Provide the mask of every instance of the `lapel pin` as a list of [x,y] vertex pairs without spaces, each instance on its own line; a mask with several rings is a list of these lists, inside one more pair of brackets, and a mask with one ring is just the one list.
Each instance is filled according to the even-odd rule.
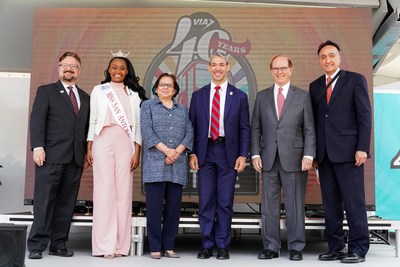
[[230,92],[230,95],[233,95],[233,92]]
[[64,93],[64,90],[60,90],[60,93]]

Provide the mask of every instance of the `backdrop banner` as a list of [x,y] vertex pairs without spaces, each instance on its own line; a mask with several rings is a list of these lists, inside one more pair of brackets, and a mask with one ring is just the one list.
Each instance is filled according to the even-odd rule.
[[[294,72],[291,78],[292,83],[308,91],[309,83],[323,74],[317,53],[317,49],[320,43],[328,39],[335,41],[340,44],[342,53],[341,68],[358,72],[366,76],[371,89],[370,94],[372,99],[372,48],[371,23],[364,23],[371,20],[371,9],[365,8],[200,8],[45,8],[36,10],[34,27],[32,55],[32,72],[30,104],[32,104],[38,85],[54,82],[58,79],[57,60],[64,51],[76,51],[82,58],[81,75],[76,83],[90,94],[93,87],[105,78],[103,74],[111,57],[111,51],[127,53],[135,68],[136,73],[147,92],[147,96],[151,98],[151,89],[158,76],[163,72],[174,73],[177,77],[181,90],[176,99],[179,103],[188,106],[193,92],[210,82],[210,77],[207,68],[210,55],[216,52],[223,53],[228,56],[231,68],[228,74],[229,82],[248,94],[251,114],[257,92],[270,86],[274,83],[269,70],[269,62],[274,55],[281,54],[288,55],[294,63]],[[249,161],[244,172],[239,174],[236,181],[235,202],[246,203],[261,203],[261,179],[251,166]],[[306,201],[307,209],[322,209],[320,190],[314,171],[310,171],[307,188]],[[365,177],[367,205],[374,205],[374,181],[373,159],[366,163]],[[33,198],[34,174],[34,166],[31,152],[27,151],[27,164],[25,194],[26,201]],[[188,171],[188,184],[184,189],[183,202],[197,202],[197,173]],[[83,175],[78,200],[92,200],[92,169],[86,169]],[[133,191],[133,201],[144,202],[145,196],[141,180],[141,166],[134,172]]]
[[400,129],[399,125],[400,103],[400,82],[395,83],[375,88],[374,91],[374,103],[375,107],[374,112],[375,120],[375,124],[374,128],[375,132],[375,187],[376,209],[376,215],[385,219],[400,220],[400,203],[399,199],[400,185]]

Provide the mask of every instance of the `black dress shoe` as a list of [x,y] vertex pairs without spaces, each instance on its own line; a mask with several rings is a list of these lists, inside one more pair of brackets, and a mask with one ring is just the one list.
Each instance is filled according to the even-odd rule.
[[66,249],[50,249],[49,251],[49,255],[53,255],[63,257],[72,257],[74,254],[74,252],[70,250]]
[[211,257],[212,255],[212,249],[208,248],[202,248],[199,252],[197,256],[198,259],[207,259]]
[[220,260],[226,260],[230,258],[229,253],[227,249],[219,248],[217,254],[217,259]]
[[345,247],[340,250],[336,251],[330,250],[327,252],[319,255],[318,259],[322,261],[330,261],[339,260],[345,257],[346,255],[346,247]]
[[29,259],[42,259],[42,252],[30,252],[28,256]]
[[267,259],[278,258],[279,256],[279,254],[278,253],[268,249],[265,250],[258,254],[258,259]]
[[342,264],[343,263],[356,263],[365,262],[365,257],[361,257],[361,256],[355,253],[348,253],[345,257],[340,260]]
[[299,251],[294,250],[290,250],[290,260],[295,261],[301,261],[303,258],[302,253]]

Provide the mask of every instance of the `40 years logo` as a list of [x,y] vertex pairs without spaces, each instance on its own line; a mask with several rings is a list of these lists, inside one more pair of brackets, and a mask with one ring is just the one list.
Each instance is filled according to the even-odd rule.
[[[148,68],[145,75],[144,82],[144,88],[149,91],[147,95],[152,95],[150,90],[161,73],[175,73],[181,90],[179,94],[175,99],[182,104],[188,106],[190,102],[192,93],[210,82],[211,77],[208,71],[208,63],[211,55],[219,52],[228,56],[228,61],[231,67],[228,76],[228,81],[241,90],[247,93],[249,98],[250,110],[255,98],[257,85],[254,73],[246,57],[250,52],[251,48],[251,44],[248,39],[241,43],[234,42],[229,32],[221,27],[217,19],[209,13],[202,12],[198,12],[190,15],[180,17],[176,25],[175,33],[171,42],[164,47],[155,57]],[[235,187],[235,195],[255,195],[259,193],[259,175],[251,168],[245,168],[244,172],[238,175]],[[188,170],[188,183],[184,190],[184,195],[197,195],[197,172]]]
[[188,106],[192,93],[203,86],[210,82],[210,76],[208,72],[208,62],[211,55],[215,53],[222,53],[227,55],[231,69],[228,75],[228,81],[235,86],[248,94],[250,102],[255,98],[256,90],[256,79],[253,71],[245,56],[251,51],[251,44],[248,39],[241,43],[233,42],[229,32],[221,27],[217,19],[209,13],[203,12],[198,12],[190,15],[180,17],[176,25],[175,33],[171,42],[162,49],[155,57],[148,68],[145,75],[143,87],[150,91],[148,95],[151,95],[151,89],[159,75],[166,72],[175,74],[181,89],[180,94],[175,98],[178,102]]

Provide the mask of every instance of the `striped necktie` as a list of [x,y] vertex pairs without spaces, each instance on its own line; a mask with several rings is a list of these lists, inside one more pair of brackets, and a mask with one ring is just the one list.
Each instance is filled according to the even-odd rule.
[[66,87],[69,89],[69,94],[70,100],[72,104],[74,111],[75,115],[78,115],[79,111],[79,109],[76,97],[73,91],[73,87],[71,86]]
[[215,89],[215,91],[212,102],[211,122],[210,135],[213,141],[214,139],[214,141],[218,138],[219,134],[219,130],[220,110],[220,96],[219,89],[221,88],[220,86],[216,86]]

